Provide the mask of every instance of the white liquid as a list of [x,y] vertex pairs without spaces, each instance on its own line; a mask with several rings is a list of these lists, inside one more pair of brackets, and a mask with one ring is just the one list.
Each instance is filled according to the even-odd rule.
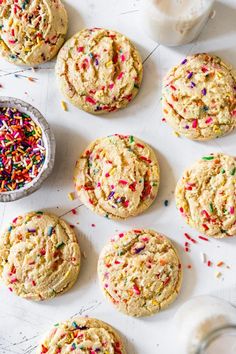
[[144,28],[151,38],[152,38],[160,43],[167,45],[179,45],[187,43],[191,41],[199,34],[206,23],[211,12],[214,0],[143,0],[143,7],[142,16]]
[[219,338],[214,341],[205,352],[205,354],[235,354],[236,352],[236,336],[225,335],[225,336]]
[[[177,330],[177,337],[181,350],[181,354],[195,354],[198,347],[205,337],[215,330],[228,325],[236,324],[236,309],[231,305],[225,301],[211,296],[199,296],[188,301],[177,311],[174,322]],[[225,351],[222,352],[218,351],[214,352],[211,346],[205,354],[233,354]],[[236,350],[232,353],[236,354]],[[234,340],[236,339],[235,335]],[[213,341],[212,345],[214,345]]]

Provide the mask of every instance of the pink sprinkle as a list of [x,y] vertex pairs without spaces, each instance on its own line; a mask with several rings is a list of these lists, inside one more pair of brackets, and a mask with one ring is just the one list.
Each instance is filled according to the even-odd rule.
[[13,290],[10,286],[9,289],[12,293],[13,291]]
[[213,120],[210,116],[205,122],[207,124],[211,123]]
[[122,263],[116,260],[114,263],[116,264],[120,264]]
[[79,47],[77,48],[78,52],[83,52],[84,48],[85,47]]
[[124,62],[126,60],[124,54],[122,54],[121,57],[122,62]]
[[236,110],[233,110],[231,114],[234,116],[236,115]]
[[121,72],[118,76],[117,79],[119,80],[123,77],[124,73],[125,72]]
[[109,85],[109,88],[112,89],[114,88],[114,83],[113,83]]
[[12,278],[14,279],[11,279],[10,283],[12,284],[17,282],[18,281],[17,278]]
[[121,233],[118,235],[119,237],[120,238],[124,237],[124,233]]
[[125,185],[129,184],[128,183],[127,181],[123,180],[119,180],[118,184],[119,183]]
[[104,288],[108,288],[108,284],[103,285],[106,287]]
[[101,188],[101,183],[99,181],[97,184],[98,189],[100,186]]
[[105,176],[107,178],[111,175],[108,173],[106,173]]
[[94,105],[96,104],[96,99],[95,101],[92,97],[88,96],[85,98],[85,101]]
[[192,128],[197,128],[198,124],[198,120],[196,119],[194,119],[192,124]]
[[234,207],[230,207],[230,214],[232,214],[233,215],[235,211]]
[[96,225],[95,224],[91,224],[92,227],[96,227]]
[[180,209],[179,209],[182,214],[184,211],[184,210],[181,206]]
[[133,287],[134,290],[137,295],[140,295],[140,291],[137,285],[135,284]]
[[76,210],[77,209],[72,209],[72,214],[76,215],[75,214],[77,213]]

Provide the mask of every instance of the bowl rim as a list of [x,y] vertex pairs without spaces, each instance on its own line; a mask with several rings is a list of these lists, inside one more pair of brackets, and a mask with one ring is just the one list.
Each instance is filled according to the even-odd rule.
[[42,139],[44,143],[46,150],[46,155],[45,160],[38,175],[29,183],[24,186],[24,187],[17,190],[2,192],[0,192],[0,202],[9,202],[17,200],[25,197],[31,194],[40,188],[41,185],[44,181],[51,173],[55,163],[56,143],[54,134],[49,124],[42,114],[39,110],[29,103],[17,98],[8,96],[0,96],[0,107],[4,107],[15,108],[21,112],[29,114],[30,118],[41,128],[42,132]]

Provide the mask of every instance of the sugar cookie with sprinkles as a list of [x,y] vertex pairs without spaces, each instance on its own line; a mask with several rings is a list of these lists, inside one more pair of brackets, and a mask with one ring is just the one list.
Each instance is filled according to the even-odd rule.
[[60,0],[2,0],[0,3],[0,55],[9,61],[17,65],[25,65],[34,66],[52,59],[57,53],[64,41],[67,30],[68,21],[67,17],[67,13],[64,6]]
[[186,170],[178,182],[176,189],[176,201],[177,207],[184,219],[189,225],[205,235],[217,238],[229,237],[236,235],[236,161],[234,157],[219,153],[215,153],[203,157],[188,168]]
[[126,107],[129,103],[137,94],[141,84],[143,71],[141,58],[137,50],[127,37],[117,32],[100,28],[94,28],[90,29],[85,29],[77,33],[70,39],[65,44],[59,53],[56,66],[56,71],[60,86],[64,95],[70,100],[72,104],[85,111],[95,114],[99,114],[111,112]]
[[166,120],[176,132],[190,139],[197,140],[208,140],[220,137],[232,131],[236,125],[236,78],[235,73],[230,66],[227,66],[219,57],[203,53],[190,56],[186,58],[177,66],[173,67],[164,79],[163,85],[162,98],[163,113]]
[[141,213],[151,205],[156,197],[158,191],[160,178],[159,165],[154,152],[146,143],[133,136],[126,136],[117,134],[103,138],[97,139],[90,144],[77,162],[74,177],[76,190],[81,201],[90,209],[96,213],[105,217],[115,219],[124,219]]
[[32,212],[25,215],[15,218],[7,230],[1,235],[0,242],[0,279],[8,286],[9,290],[24,298],[38,301],[48,299],[54,297],[67,291],[71,288],[77,279],[80,267],[80,250],[76,236],[73,230],[66,222],[54,215],[41,212]]
[[142,229],[144,230],[134,230],[123,233],[121,233],[110,241],[103,249],[100,255],[98,263],[98,274],[101,286],[106,298],[113,303],[118,310],[135,317],[148,316],[160,311],[170,305],[176,298],[180,290],[182,279],[182,270],[180,261],[176,250],[171,242],[163,235],[155,231]]
[[93,354],[97,353],[106,354],[127,354],[121,340],[115,329],[106,323],[98,319],[82,317],[76,317],[66,321],[56,324],[38,347],[35,354],[43,354],[41,353],[54,354],[59,353],[64,354],[72,352],[79,353],[86,353]]

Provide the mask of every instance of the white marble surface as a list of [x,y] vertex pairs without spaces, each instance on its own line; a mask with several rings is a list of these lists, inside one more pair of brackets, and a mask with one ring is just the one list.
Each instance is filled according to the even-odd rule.
[[[66,0],[65,4],[69,13],[70,23],[69,35],[86,26],[100,26],[118,30],[129,36],[139,48],[144,60],[144,81],[139,95],[127,109],[102,117],[96,117],[81,111],[70,105],[68,112],[64,112],[60,105],[62,98],[57,88],[54,72],[54,62],[45,64],[37,72],[25,71],[17,74],[38,78],[35,84],[24,77],[15,77],[14,73],[23,70],[0,60],[0,82],[3,86],[0,90],[0,94],[18,97],[34,105],[45,115],[55,132],[57,143],[57,152],[56,165],[51,176],[39,191],[23,200],[8,204],[0,204],[0,225],[2,230],[12,218],[27,211],[45,209],[60,215],[76,226],[82,251],[86,253],[78,281],[70,292],[53,300],[41,303],[35,303],[18,298],[11,293],[1,284],[0,289],[0,354],[28,354],[34,352],[34,348],[44,333],[54,323],[67,318],[77,313],[97,317],[110,323],[123,334],[129,354],[180,354],[175,339],[176,331],[172,331],[172,319],[178,307],[190,297],[198,294],[215,293],[232,299],[236,297],[234,291],[229,292],[236,284],[235,239],[206,242],[202,241],[192,246],[191,253],[184,253],[184,232],[188,232],[195,238],[198,234],[184,225],[175,208],[173,193],[177,179],[184,168],[202,155],[215,151],[235,154],[235,133],[223,138],[207,143],[199,143],[175,137],[169,128],[161,121],[160,96],[161,79],[168,69],[188,54],[205,51],[216,53],[236,66],[236,32],[235,28],[236,8],[236,0],[220,1],[216,3],[216,17],[210,21],[195,43],[177,48],[167,48],[159,45],[146,37],[140,25],[140,0],[88,0],[80,1]],[[184,279],[182,291],[177,301],[167,310],[150,318],[134,319],[119,313],[104,299],[99,287],[96,275],[96,266],[98,254],[106,241],[117,231],[127,230],[133,227],[150,227],[165,233],[174,241],[180,253],[184,268]],[[122,133],[136,135],[152,145],[159,157],[161,168],[161,185],[158,197],[153,206],[144,215],[122,222],[114,222],[94,215],[76,200],[70,202],[66,193],[73,191],[72,177],[75,160],[92,139],[113,133]],[[223,278],[215,279],[216,263],[221,260],[229,265],[230,269],[222,268]],[[215,265],[209,269],[201,261],[200,252],[205,252]],[[77,215],[72,215],[70,209],[77,207]],[[169,206],[165,207],[163,202],[169,199]],[[192,269],[187,269],[188,264],[192,264]]]

